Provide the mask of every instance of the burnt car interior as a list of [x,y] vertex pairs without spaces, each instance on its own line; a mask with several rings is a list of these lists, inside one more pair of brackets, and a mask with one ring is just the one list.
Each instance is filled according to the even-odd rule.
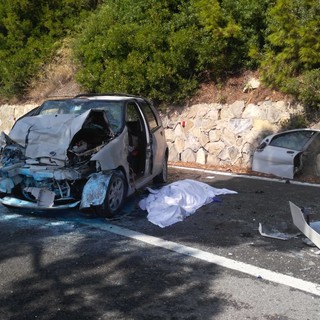
[[91,110],[90,115],[79,132],[77,132],[71,142],[70,146],[68,150],[68,157],[70,164],[81,163],[89,160],[91,155],[96,152],[104,146],[108,141],[114,137],[114,133],[108,124],[108,120],[104,111],[102,110]]

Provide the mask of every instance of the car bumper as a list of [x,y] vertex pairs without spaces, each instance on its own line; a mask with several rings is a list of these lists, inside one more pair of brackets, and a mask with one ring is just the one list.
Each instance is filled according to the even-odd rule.
[[20,199],[19,199],[12,197],[7,196],[3,198],[0,198],[0,203],[5,206],[10,207],[21,208],[39,210],[39,211],[44,210],[57,210],[68,209],[73,208],[79,205],[80,201],[76,201],[69,203],[59,205],[47,206],[39,206],[37,203]]

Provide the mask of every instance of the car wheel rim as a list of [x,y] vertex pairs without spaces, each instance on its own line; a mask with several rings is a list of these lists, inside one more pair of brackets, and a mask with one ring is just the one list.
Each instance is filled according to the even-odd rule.
[[123,198],[124,190],[124,185],[122,179],[118,177],[116,177],[112,182],[110,187],[109,194],[109,206],[112,211],[113,211],[117,210],[120,206]]

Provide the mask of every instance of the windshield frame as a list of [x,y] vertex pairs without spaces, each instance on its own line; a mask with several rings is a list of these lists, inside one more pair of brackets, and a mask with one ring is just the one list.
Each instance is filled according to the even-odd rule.
[[95,99],[73,98],[75,99],[70,99],[48,100],[43,103],[33,115],[41,115],[45,116],[49,115],[66,114],[70,114],[78,116],[91,109],[96,110],[103,110],[105,113],[109,124],[114,133],[119,133],[123,130],[125,122],[125,107],[126,101],[122,100],[100,99]]

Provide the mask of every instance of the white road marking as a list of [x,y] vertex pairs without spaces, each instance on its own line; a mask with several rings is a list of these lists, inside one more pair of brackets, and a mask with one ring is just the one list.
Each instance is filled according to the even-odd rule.
[[[316,187],[320,187],[320,184],[316,183],[311,183],[286,179],[276,178],[272,178],[257,176],[245,174],[239,174],[227,172],[222,172],[213,170],[188,167],[170,165],[171,168],[176,168],[180,170],[194,171],[198,172],[214,174],[225,176],[237,177],[256,180],[261,180],[275,182],[283,183],[287,183],[294,184],[299,185]],[[211,176],[210,179],[214,179]]]
[[90,226],[94,225],[96,227],[110,232],[119,235],[159,247],[198,259],[240,272],[259,278],[288,286],[305,292],[320,296],[320,284],[314,283],[276,272],[227,258],[211,253],[191,247],[170,241],[165,240],[128,229],[111,224],[105,223],[107,224],[96,223],[90,220]]
[[[96,222],[92,220],[89,222],[85,219],[76,218],[75,221],[84,225],[93,226],[101,230],[105,230],[112,233],[149,244],[158,247],[208,262],[220,266],[237,271],[238,271],[251,276],[276,283],[281,284],[309,293],[320,296],[320,284],[307,281],[283,274],[272,271],[245,263],[237,261],[188,246],[159,238],[121,227],[108,223],[101,223],[101,221]],[[12,219],[23,220],[20,215],[14,214],[9,215],[3,215],[0,217],[0,221],[10,220]],[[67,218],[64,223],[69,224],[74,219]],[[29,224],[31,217],[29,217],[24,221]],[[55,223],[50,223],[50,225],[55,226]]]

